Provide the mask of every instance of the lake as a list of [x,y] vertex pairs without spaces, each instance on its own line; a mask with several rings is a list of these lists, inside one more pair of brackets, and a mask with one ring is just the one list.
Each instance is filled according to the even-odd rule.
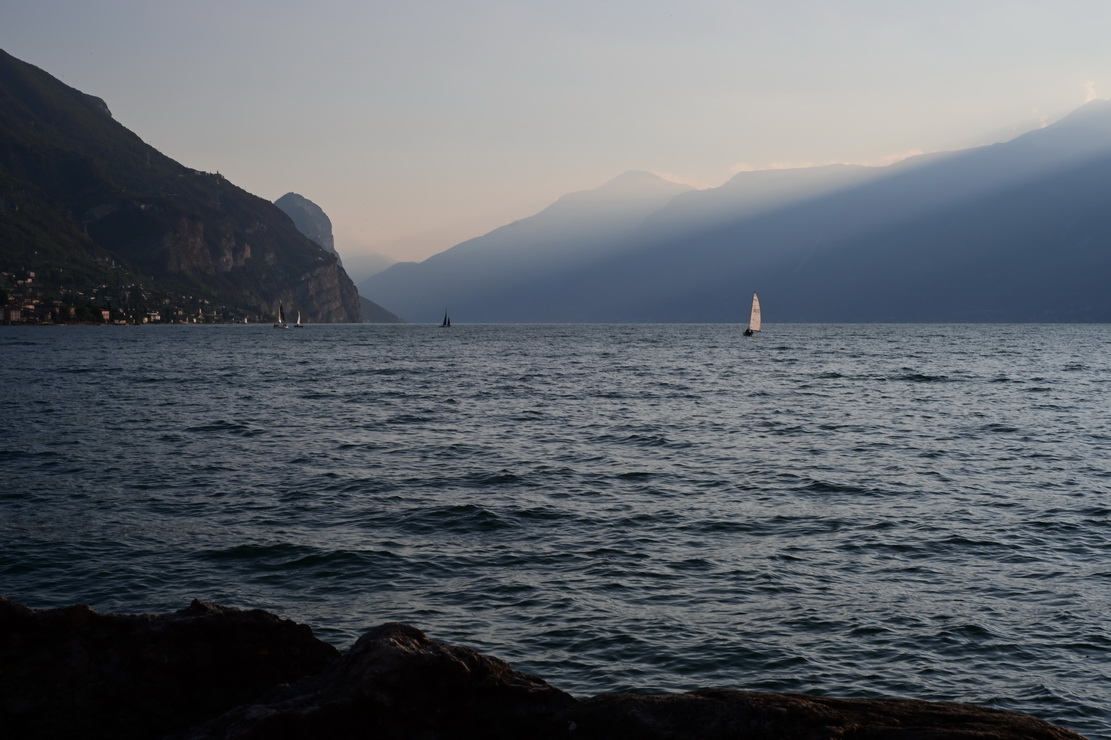
[[311,625],[319,637],[346,648],[366,629],[387,621],[408,621],[435,639],[475,648],[577,695],[623,690],[680,691],[707,686],[960,701],[1027,712],[1098,739],[1111,733],[1111,325],[773,325],[749,339],[734,325],[458,325],[315,325],[283,331],[263,326],[0,327],[0,406],[6,434],[0,449],[0,594],[37,609],[86,602],[100,611],[163,612],[185,608],[193,598],[268,611]]

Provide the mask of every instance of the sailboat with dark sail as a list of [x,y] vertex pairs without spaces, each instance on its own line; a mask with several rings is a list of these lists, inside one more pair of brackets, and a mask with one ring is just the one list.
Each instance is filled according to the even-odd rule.
[[761,308],[757,294],[754,293],[753,296],[748,327],[744,332],[744,336],[753,336],[755,332],[760,332],[762,323]]
[[283,304],[279,301],[279,305],[276,320],[274,324],[274,328],[280,328],[285,329],[289,328],[288,324],[286,323]]
[[445,311],[444,317],[441,326],[442,328],[446,328],[451,326],[450,318],[446,310]]

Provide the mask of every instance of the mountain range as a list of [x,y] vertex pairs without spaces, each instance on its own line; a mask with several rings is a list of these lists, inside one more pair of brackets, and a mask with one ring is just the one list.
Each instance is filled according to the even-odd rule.
[[719,322],[744,320],[752,292],[759,292],[767,321],[853,322],[858,321],[1111,321],[1111,293],[1102,285],[1111,270],[1111,101],[1093,101],[1056,123],[999,144],[960,151],[919,156],[883,168],[848,165],[742,172],[717,189],[693,190],[645,173],[627,173],[595,190],[567,195],[540,213],[465,242],[420,263],[399,263],[359,285],[408,321],[435,321],[446,306],[458,322],[672,321]]
[[[354,286],[335,252],[328,217],[306,198],[284,196],[286,209],[242,190],[217,173],[195,171],[161,154],[114,120],[106,103],[0,51],[0,276],[6,284],[35,285],[40,305],[54,291],[52,317],[86,304],[78,315],[97,316],[105,302],[116,320],[155,315],[225,320],[267,319],[280,301],[310,321],[359,321],[365,309],[371,320],[437,322],[446,308],[456,322],[744,321],[751,293],[760,293],[766,321],[1111,321],[1111,295],[1103,286],[1111,267],[1111,101],[1094,100],[1053,124],[992,146],[915,157],[887,167],[843,165],[739,173],[722,186],[699,191],[644,172],[628,172],[596,189],[566,195],[542,211],[416,263],[398,263]],[[118,309],[125,304],[135,310],[121,318]]]
[[358,322],[361,318],[358,292],[335,256],[302,234],[289,217],[274,204],[238,188],[221,175],[190,169],[161,154],[113,119],[105,101],[69,87],[43,71],[0,51],[0,271],[12,275],[33,275],[45,294],[107,301],[115,309],[127,301],[144,304],[138,315],[155,315],[156,308],[189,303],[200,315],[217,320],[268,319],[280,301],[312,322]]

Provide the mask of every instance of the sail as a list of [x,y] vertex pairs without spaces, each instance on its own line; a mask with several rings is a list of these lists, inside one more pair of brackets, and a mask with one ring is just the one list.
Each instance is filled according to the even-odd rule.
[[757,332],[761,331],[761,325],[762,321],[761,316],[761,310],[758,297],[754,292],[750,315],[749,324],[749,329],[753,332]]
[[278,323],[285,323],[284,308],[281,302],[279,302],[278,317]]

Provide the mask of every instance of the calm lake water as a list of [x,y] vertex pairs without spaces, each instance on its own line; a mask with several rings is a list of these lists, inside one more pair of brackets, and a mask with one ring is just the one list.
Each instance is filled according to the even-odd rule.
[[172,611],[197,598],[245,608],[263,608],[311,625],[319,636],[343,648],[376,623],[406,620],[436,639],[477,648],[576,695],[631,689],[674,691],[710,686],[961,701],[1028,712],[1095,738],[1111,738],[1111,325],[772,325],[750,340],[728,325],[311,326],[286,332],[263,326],[1,328],[0,593],[37,609],[85,602],[104,612]]

